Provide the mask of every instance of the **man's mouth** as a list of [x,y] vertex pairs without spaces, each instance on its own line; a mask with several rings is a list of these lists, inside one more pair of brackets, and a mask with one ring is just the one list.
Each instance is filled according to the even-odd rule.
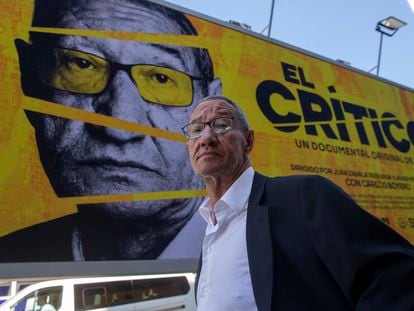
[[197,160],[203,157],[214,156],[219,156],[221,155],[215,152],[204,152],[199,155],[197,155],[196,160]]

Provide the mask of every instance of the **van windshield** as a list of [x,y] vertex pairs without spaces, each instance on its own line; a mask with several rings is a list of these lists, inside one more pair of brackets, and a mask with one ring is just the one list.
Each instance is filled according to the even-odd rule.
[[61,307],[62,297],[63,286],[56,286],[54,287],[43,288],[30,293],[13,305],[10,309],[12,311],[39,311],[43,307],[47,305],[52,306],[57,310]]

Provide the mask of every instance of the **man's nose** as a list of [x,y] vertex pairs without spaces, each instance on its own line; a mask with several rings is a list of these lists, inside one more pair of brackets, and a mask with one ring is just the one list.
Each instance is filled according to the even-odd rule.
[[204,146],[214,146],[216,143],[217,145],[217,134],[215,133],[210,125],[211,124],[205,124],[204,128],[201,133],[201,136],[198,138],[201,145]]
[[[95,109],[97,113],[100,113],[122,120],[140,124],[149,125],[148,113],[149,105],[141,96],[134,82],[130,78],[128,74],[124,71],[118,71],[115,75],[105,91],[97,100],[95,104]],[[113,128],[105,127],[103,133],[112,139],[122,142],[137,139],[142,139],[145,135],[138,133],[121,130]]]

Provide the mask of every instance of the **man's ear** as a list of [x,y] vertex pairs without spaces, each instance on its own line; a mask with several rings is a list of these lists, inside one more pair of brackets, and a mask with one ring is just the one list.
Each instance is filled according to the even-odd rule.
[[246,141],[246,145],[245,150],[246,154],[250,154],[251,150],[252,151],[254,144],[254,131],[250,129],[245,133]]
[[222,82],[220,78],[216,78],[211,82],[209,83],[208,90],[208,96],[218,95],[222,95]]

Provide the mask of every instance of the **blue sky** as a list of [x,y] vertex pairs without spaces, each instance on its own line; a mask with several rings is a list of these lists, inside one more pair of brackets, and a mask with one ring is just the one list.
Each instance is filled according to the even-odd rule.
[[[380,33],[374,30],[377,22],[390,16],[394,16],[408,23],[392,37],[384,36],[381,62],[379,75],[384,78],[407,86],[414,89],[414,14],[407,0],[275,0],[275,6],[272,27],[271,37],[281,41],[328,58],[334,60],[339,59],[349,62],[352,66],[364,71],[368,71],[377,65]],[[251,25],[252,31],[261,32],[269,22],[271,4],[272,0],[169,0],[169,2],[223,21],[234,20]],[[267,35],[267,29],[264,34]]]

